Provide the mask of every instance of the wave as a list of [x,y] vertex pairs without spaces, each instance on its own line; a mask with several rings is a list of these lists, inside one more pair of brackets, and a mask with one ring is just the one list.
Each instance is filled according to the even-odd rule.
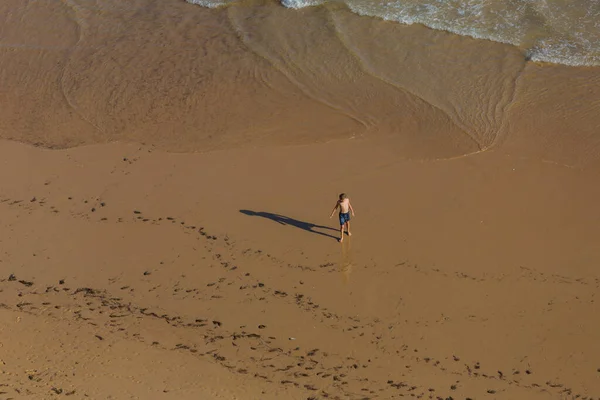
[[[584,0],[475,0],[346,0],[342,2],[354,13],[365,16],[375,17],[404,24],[421,24],[433,29],[445,31],[464,36],[504,43],[519,47],[529,60],[576,66],[600,66],[600,2]],[[283,6],[292,9],[300,9],[332,2],[327,0],[280,0]],[[191,3],[212,8],[235,4],[237,0],[187,0]]]

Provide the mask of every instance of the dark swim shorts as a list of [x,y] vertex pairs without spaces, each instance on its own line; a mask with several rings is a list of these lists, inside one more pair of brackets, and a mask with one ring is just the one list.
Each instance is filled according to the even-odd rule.
[[350,214],[349,212],[347,213],[339,213],[339,217],[340,225],[344,225],[345,223],[350,221]]

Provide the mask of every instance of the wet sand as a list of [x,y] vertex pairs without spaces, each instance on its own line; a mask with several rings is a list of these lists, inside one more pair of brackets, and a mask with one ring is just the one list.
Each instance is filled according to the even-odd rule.
[[[290,11],[271,2],[249,2],[213,11],[181,2],[38,2],[34,5],[12,0],[1,4],[0,93],[0,244],[0,399],[102,398],[177,399],[390,399],[404,397],[435,399],[600,399],[597,303],[600,224],[598,145],[600,75],[597,68],[578,68],[528,62],[518,48],[359,16],[335,5]],[[338,222],[327,217],[340,191],[348,193],[358,214],[352,221],[353,237],[337,244]]]
[[[593,398],[598,394],[596,295],[600,282],[595,266],[594,242],[598,235],[598,189],[588,184],[595,173],[550,164],[524,161],[492,153],[442,162],[399,161],[384,143],[353,141],[312,146],[214,152],[203,155],[165,153],[136,145],[103,145],[51,151],[2,141],[2,236],[1,279],[3,390],[8,397],[54,398],[57,390],[82,398],[201,398],[245,399],[268,398],[396,398],[413,394],[420,397],[552,399],[577,396]],[[351,195],[358,215],[352,220],[354,235],[341,245],[335,241],[337,227],[327,215],[341,188]],[[347,157],[336,158],[341,149]]]

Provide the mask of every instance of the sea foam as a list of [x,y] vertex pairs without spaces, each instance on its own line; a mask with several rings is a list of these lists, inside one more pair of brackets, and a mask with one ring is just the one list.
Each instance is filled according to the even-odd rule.
[[[600,66],[600,2],[595,0],[574,0],[567,2],[556,0],[386,0],[346,0],[342,2],[353,12],[360,15],[380,18],[404,24],[421,24],[433,29],[445,31],[464,36],[510,44],[521,48],[530,60],[577,66]],[[285,8],[298,9],[325,4],[328,0],[279,0]],[[237,2],[237,0],[187,0],[192,3],[213,8]]]

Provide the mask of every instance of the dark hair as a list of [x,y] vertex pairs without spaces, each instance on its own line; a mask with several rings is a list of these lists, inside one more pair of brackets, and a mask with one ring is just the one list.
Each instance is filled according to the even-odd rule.
[[339,199],[342,200],[346,199],[347,197],[346,193],[342,193],[339,195]]

